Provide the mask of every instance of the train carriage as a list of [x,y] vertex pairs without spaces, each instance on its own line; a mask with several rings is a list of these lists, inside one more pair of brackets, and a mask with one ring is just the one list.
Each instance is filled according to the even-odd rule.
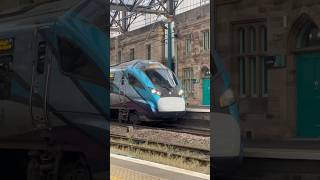
[[[53,172],[57,172],[58,179],[63,179],[67,177],[78,180],[81,173],[81,179],[92,179],[93,173],[107,172],[106,156],[107,150],[106,146],[108,133],[107,129],[108,109],[108,80],[105,76],[108,72],[108,40],[105,27],[105,3],[101,0],[59,0],[29,6],[13,12],[0,14],[0,134],[0,156],[1,162],[9,154],[15,152],[14,156],[19,158],[12,163],[20,166],[14,166],[17,173],[8,175],[8,177],[19,176],[12,179],[45,179]],[[1,173],[7,172],[3,168]]]
[[[128,114],[123,120],[135,121],[136,120],[145,121],[174,120],[183,116],[185,112],[185,102],[182,89],[181,84],[175,74],[170,70],[159,62],[151,60],[135,60],[117,65],[111,67],[110,73],[111,93],[110,98],[111,106],[111,111],[117,119],[122,116],[121,112],[124,111]],[[134,116],[136,119],[129,116]]]

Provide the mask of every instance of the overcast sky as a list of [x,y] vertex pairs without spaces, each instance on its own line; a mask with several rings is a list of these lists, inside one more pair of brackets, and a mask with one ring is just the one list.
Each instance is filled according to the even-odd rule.
[[[162,16],[161,16],[146,14],[147,15],[143,15],[137,18],[131,26],[130,30],[132,30],[140,28],[146,25],[148,25],[158,21],[164,20],[166,18]],[[200,6],[206,4],[210,3],[210,0],[183,0],[179,7],[177,9],[176,14],[179,14],[190,10]],[[131,4],[135,1],[133,0],[126,0],[124,1],[128,3]],[[144,4],[149,2],[151,0],[144,0]],[[113,36],[117,34],[115,34],[110,35]],[[181,2],[181,0],[178,1]]]

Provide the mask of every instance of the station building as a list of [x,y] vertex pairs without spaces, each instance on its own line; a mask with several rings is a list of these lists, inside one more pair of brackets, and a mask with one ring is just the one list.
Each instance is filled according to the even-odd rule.
[[175,51],[176,59],[177,73],[184,86],[186,98],[187,103],[191,106],[210,106],[210,5],[205,5],[177,15],[175,18],[175,39],[176,47]]
[[[189,106],[210,106],[210,31],[210,8],[208,4],[177,15],[175,18],[174,37],[174,55],[173,60],[175,65],[175,71],[184,87],[185,91],[186,101]],[[125,34],[111,39],[111,65],[134,59],[150,59],[157,60],[165,65],[167,64],[166,55],[166,32],[165,25],[160,23],[155,23],[129,32]]]
[[165,30],[162,24],[156,23],[128,32],[128,33],[111,38],[110,49],[110,65],[118,64],[124,62],[136,59],[153,59],[165,64]]
[[231,74],[233,86],[239,99],[239,107],[241,115],[241,123],[242,135],[247,138],[260,139],[315,138],[320,136],[320,20],[320,1],[310,0],[221,0],[217,2],[217,48]]

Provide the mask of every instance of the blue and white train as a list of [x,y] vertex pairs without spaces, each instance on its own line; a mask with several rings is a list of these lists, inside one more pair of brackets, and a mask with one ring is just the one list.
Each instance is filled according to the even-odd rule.
[[[122,120],[126,120],[134,122],[138,120],[143,121],[174,120],[183,116],[185,112],[185,101],[181,84],[175,74],[169,69],[157,61],[147,60],[135,60],[127,62],[118,65],[112,66],[110,70],[110,80],[111,88],[110,92],[111,114],[116,118],[123,117]],[[122,111],[127,115],[123,116]]]
[[211,82],[213,83],[211,87],[213,87],[212,91],[213,95],[213,101],[211,105],[213,107],[210,113],[211,139],[211,161],[213,169],[213,176],[223,176],[231,172],[237,168],[240,164],[242,160],[243,154],[243,149],[241,140],[240,129],[240,119],[238,107],[235,97],[231,88],[231,80],[228,73],[225,68],[224,64],[216,51],[212,51],[213,58],[212,65],[213,65]]
[[106,147],[108,133],[107,126],[109,104],[107,73],[108,75],[108,46],[109,40],[107,36],[105,11],[106,3],[102,0],[58,0],[56,1],[48,1],[28,6],[12,11],[0,13],[0,156],[1,170],[1,176],[11,179],[26,179],[30,180],[43,179],[59,179],[80,179],[91,180],[94,174],[107,172],[106,156],[109,148]]

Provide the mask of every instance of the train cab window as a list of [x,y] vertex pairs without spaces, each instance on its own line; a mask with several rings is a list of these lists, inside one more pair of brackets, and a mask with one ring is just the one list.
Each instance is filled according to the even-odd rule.
[[61,59],[61,67],[64,72],[69,75],[72,76],[91,81],[101,84],[105,84],[106,79],[105,76],[102,71],[88,55],[84,52],[76,45],[69,40],[65,38],[59,38],[59,42]]
[[141,82],[134,76],[130,74],[129,73],[128,78],[129,84],[133,86],[133,87],[137,87],[143,89],[144,88]]
[[172,88],[177,86],[177,82],[175,78],[174,77],[173,73],[172,73],[166,69],[162,69],[158,68],[159,69],[149,69],[145,70],[146,75],[148,76],[154,85],[166,88]]
[[9,55],[4,56],[0,56],[0,100],[8,99],[10,97],[11,87],[11,67],[12,59],[13,59],[11,55]]

